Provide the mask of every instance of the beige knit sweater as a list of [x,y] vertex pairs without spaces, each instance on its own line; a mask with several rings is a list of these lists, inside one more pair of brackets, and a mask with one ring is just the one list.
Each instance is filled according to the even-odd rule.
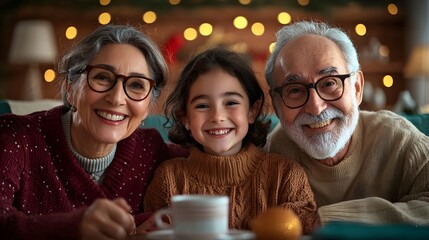
[[250,229],[249,222],[258,215],[268,208],[279,206],[291,209],[297,213],[303,224],[305,233],[309,233],[312,229],[316,208],[314,197],[303,169],[296,163],[276,154],[268,154],[259,150],[254,145],[250,145],[239,153],[231,157],[216,156],[204,153],[196,148],[191,148],[190,155],[187,159],[183,158],[178,158],[165,162],[156,170],[155,175],[146,193],[144,207],[146,211],[155,211],[163,207],[170,206],[170,197],[179,194],[203,194],[226,195],[230,197],[230,227],[237,229]]
[[335,220],[340,221],[350,221],[370,223],[398,223],[429,224],[429,138],[422,133],[403,117],[388,111],[370,112],[361,110],[357,128],[353,134],[351,144],[344,160],[335,166],[331,167],[321,164],[304,153],[299,148],[291,139],[287,137],[281,127],[277,126],[269,136],[265,148],[272,152],[280,153],[290,159],[294,159],[302,165],[306,171],[319,208],[318,210],[322,223]]

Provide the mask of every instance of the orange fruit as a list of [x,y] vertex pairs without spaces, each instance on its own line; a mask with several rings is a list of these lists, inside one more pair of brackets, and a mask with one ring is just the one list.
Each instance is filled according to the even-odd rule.
[[283,208],[270,208],[265,211],[258,216],[250,222],[251,229],[255,234],[257,240],[297,240],[301,238],[302,232],[302,224],[298,216],[291,210]]

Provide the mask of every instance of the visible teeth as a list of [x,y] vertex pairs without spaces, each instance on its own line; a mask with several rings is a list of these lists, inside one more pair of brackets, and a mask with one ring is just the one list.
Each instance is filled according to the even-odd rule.
[[221,130],[212,130],[209,131],[208,130],[209,134],[214,135],[220,135],[225,134],[231,131],[229,130],[231,129],[223,129]]
[[320,122],[309,124],[308,125],[309,127],[313,129],[317,128],[321,128],[328,125],[332,122],[331,118],[330,120],[325,120],[327,121]]
[[124,119],[126,117],[123,115],[117,115],[104,112],[100,111],[97,111],[97,115],[98,115],[108,120],[115,121],[120,121]]

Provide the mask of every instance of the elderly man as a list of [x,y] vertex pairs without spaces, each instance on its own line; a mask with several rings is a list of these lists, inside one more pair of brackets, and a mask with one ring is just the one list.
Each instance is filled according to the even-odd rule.
[[359,110],[364,84],[364,77],[359,65],[356,49],[348,36],[341,30],[322,23],[303,21],[286,26],[277,33],[277,44],[266,65],[266,78],[270,87],[270,93],[275,111],[281,122],[270,135],[265,147],[267,151],[280,153],[300,163],[305,168],[319,208],[318,211],[322,224],[333,220],[372,223],[396,223],[429,224],[429,139],[401,116],[388,111],[371,112]]

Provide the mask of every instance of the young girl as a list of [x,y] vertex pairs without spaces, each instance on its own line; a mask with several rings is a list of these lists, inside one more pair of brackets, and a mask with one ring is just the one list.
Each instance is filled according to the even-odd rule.
[[264,123],[260,114],[264,101],[264,94],[248,62],[237,53],[221,48],[216,48],[199,54],[186,65],[174,89],[166,101],[165,112],[172,126],[169,132],[170,140],[190,149],[189,158],[177,158],[165,162],[156,170],[155,175],[146,193],[144,207],[146,211],[154,211],[170,205],[170,197],[179,194],[200,194],[227,195],[230,199],[230,227],[237,229],[250,229],[250,221],[268,208],[281,206],[293,210],[300,218],[303,225],[303,233],[310,233],[316,216],[316,204],[304,170],[296,163],[281,156],[264,152],[257,148],[265,144],[269,123]]

